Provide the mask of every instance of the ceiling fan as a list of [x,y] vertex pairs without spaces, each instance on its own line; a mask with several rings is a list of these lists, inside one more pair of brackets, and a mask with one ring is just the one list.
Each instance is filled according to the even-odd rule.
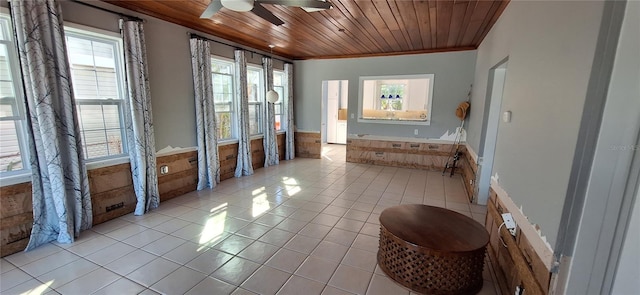
[[199,18],[210,18],[222,8],[224,8],[238,12],[246,12],[250,11],[262,18],[277,26],[284,24],[284,22],[264,7],[262,4],[271,4],[295,7],[300,7],[308,12],[323,10],[332,8],[331,4],[325,0],[211,0],[211,2]]

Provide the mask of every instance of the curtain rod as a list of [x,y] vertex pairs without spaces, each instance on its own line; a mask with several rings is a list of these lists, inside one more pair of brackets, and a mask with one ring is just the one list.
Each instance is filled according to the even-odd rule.
[[283,59],[272,56],[266,55],[253,50],[248,49],[239,47],[239,46],[226,43],[225,42],[212,39],[193,33],[187,33],[191,38],[195,38],[204,40],[217,43],[231,47],[237,49],[243,50],[252,53],[260,55],[264,57],[269,57],[273,59],[281,61],[285,63],[292,63],[289,61],[287,61]]
[[80,1],[76,0],[70,0],[70,2],[71,2],[86,6],[106,12],[113,14],[120,15],[118,16],[129,18],[127,19],[140,22],[144,22],[144,20],[138,17],[122,13],[105,8],[104,8]]

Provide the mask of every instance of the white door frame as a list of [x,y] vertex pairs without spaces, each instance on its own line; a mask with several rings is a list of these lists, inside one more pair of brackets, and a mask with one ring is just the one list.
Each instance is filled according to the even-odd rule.
[[478,190],[477,197],[477,203],[483,205],[487,203],[489,196],[489,191],[496,147],[500,120],[501,107],[503,99],[505,81],[506,79],[508,58],[505,58],[489,70],[488,84],[487,89],[487,100],[485,103],[485,121],[482,130],[480,148],[478,155],[479,174],[477,177]]

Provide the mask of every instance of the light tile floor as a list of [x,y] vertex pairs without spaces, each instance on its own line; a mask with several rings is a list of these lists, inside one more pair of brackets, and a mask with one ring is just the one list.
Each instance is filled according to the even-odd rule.
[[[214,189],[190,193],[161,203],[159,208],[143,216],[128,215],[99,225],[82,233],[74,244],[51,243],[29,252],[18,253],[1,259],[0,294],[6,294],[326,294],[411,294],[408,290],[389,280],[375,264],[379,230],[378,217],[382,210],[390,206],[406,203],[419,203],[449,208],[483,223],[487,208],[467,203],[460,176],[444,177],[438,172],[348,163],[344,163],[345,149],[340,145],[325,145],[322,159],[298,159],[283,162],[279,165],[257,170],[253,176],[225,180]],[[496,295],[492,268],[486,260],[483,294]]]

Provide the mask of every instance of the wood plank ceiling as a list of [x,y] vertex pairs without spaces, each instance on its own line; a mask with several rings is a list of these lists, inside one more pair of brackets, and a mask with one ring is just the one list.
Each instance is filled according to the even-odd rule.
[[510,0],[457,0],[453,1],[435,0],[426,1],[410,0],[356,0],[330,0],[334,9],[309,13],[300,8],[263,4],[265,8],[284,21],[284,25],[276,26],[249,12],[236,12],[223,8],[210,19],[199,19],[200,15],[211,1],[220,0],[196,0],[190,1],[168,0],[142,1],[102,0],[115,5],[181,25],[257,49],[269,52],[269,45],[274,44],[273,53],[292,59],[309,59],[375,56],[465,50],[474,49],[478,46],[508,4]]

